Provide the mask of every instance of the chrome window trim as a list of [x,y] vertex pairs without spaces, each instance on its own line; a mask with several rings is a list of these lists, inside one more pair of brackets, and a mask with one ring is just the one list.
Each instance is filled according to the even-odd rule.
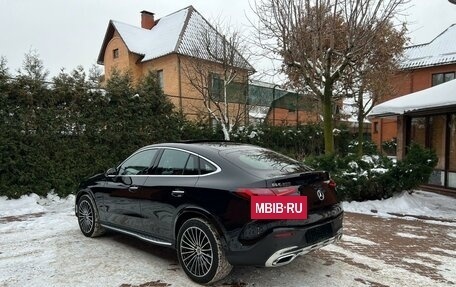
[[117,168],[118,169],[125,162],[130,158],[135,155],[139,153],[147,150],[156,149],[158,150],[163,149],[168,149],[181,151],[196,156],[205,160],[211,164],[216,167],[216,170],[210,173],[202,175],[118,175],[116,176],[131,177],[179,177],[184,178],[203,177],[216,174],[220,172],[221,172],[221,168],[215,163],[207,158],[201,155],[191,151],[180,148],[170,147],[160,146],[162,147],[150,147],[138,150],[122,162]]

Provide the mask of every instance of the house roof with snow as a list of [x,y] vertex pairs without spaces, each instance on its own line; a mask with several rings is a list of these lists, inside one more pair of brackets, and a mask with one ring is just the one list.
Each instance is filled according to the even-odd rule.
[[[176,53],[211,61],[215,61],[208,51],[206,44],[210,43],[212,49],[220,50],[226,42],[225,38],[192,6],[184,8],[155,21],[155,24],[152,29],[147,29],[112,20],[109,23],[98,58],[98,63],[103,64],[106,47],[111,38],[113,37],[114,31],[117,31],[130,52],[137,54],[142,56],[141,62],[152,60],[169,54]],[[242,55],[238,51],[234,51],[234,61],[236,67],[253,71],[254,69]]]
[[404,51],[404,57],[400,64],[400,68],[405,70],[410,69],[423,68],[433,66],[444,65],[456,63],[456,24],[453,24],[430,42],[424,44],[407,47]]
[[374,107],[369,115],[370,116],[384,117],[387,116],[398,115],[416,112],[430,111],[438,109],[443,109],[451,107],[456,107],[456,80],[452,80],[433,87],[413,93],[390,100],[380,104]]

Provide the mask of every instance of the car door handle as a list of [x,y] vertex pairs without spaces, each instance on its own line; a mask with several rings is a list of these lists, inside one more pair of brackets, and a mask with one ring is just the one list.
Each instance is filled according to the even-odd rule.
[[177,197],[182,197],[184,195],[185,191],[181,190],[174,190],[171,192],[172,196]]
[[134,192],[138,190],[139,187],[137,186],[131,186],[127,189],[131,192]]

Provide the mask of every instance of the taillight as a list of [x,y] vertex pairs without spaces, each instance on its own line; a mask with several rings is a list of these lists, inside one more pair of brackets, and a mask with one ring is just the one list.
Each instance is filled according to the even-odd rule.
[[334,189],[336,188],[336,182],[332,179],[330,179],[326,181],[323,182],[328,185],[329,188]]
[[282,196],[294,193],[297,191],[297,187],[291,186],[290,187],[268,188],[239,188],[236,190],[236,194],[247,199],[250,199],[250,197],[255,196]]

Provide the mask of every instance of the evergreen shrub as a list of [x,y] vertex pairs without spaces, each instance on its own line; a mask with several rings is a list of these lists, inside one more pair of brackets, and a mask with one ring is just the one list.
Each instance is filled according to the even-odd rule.
[[134,86],[129,76],[114,72],[105,89],[95,88],[81,67],[68,74],[63,71],[50,82],[43,81],[46,74],[38,59],[29,57],[23,71],[13,78],[2,65],[0,69],[0,171],[0,196],[15,198],[31,193],[45,195],[51,190],[62,196],[75,192],[80,181],[89,176],[104,171],[142,146],[165,141],[177,141],[181,136],[180,125],[183,121],[182,117],[173,112],[173,106],[159,86],[154,74],[150,74]]
[[337,185],[337,193],[340,200],[353,201],[359,201],[381,199],[390,197],[394,194],[406,190],[412,190],[427,182],[437,162],[437,158],[435,153],[418,145],[414,144],[409,147],[406,157],[400,161],[396,161],[381,155],[366,155],[360,158],[353,155],[343,157],[334,155],[328,156],[320,156],[308,158],[305,163],[316,169],[326,170],[330,172]]

